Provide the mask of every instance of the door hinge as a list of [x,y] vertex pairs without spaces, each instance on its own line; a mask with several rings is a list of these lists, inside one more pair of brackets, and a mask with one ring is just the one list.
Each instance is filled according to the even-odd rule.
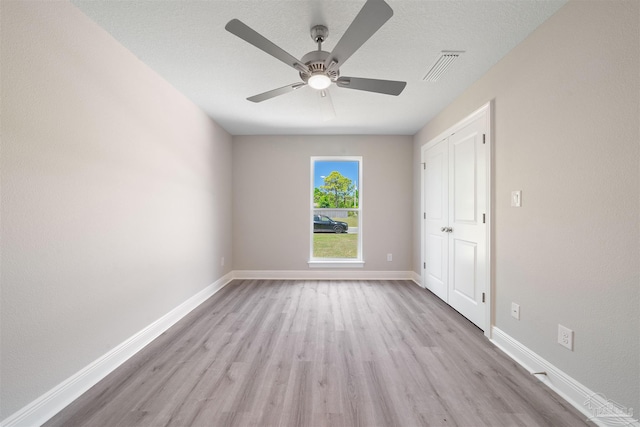
[[485,303],[485,294],[483,291],[482,296],[482,302]]
[[424,212],[423,215],[424,219],[426,219],[426,212]]
[[483,134],[482,139],[482,143],[485,144],[486,142],[486,134]]
[[426,262],[423,262],[423,269],[426,269]]
[[482,222],[483,224],[486,223],[486,215],[487,214],[483,213],[482,218]]
[[426,161],[425,163],[421,163],[423,167],[423,170],[426,170]]

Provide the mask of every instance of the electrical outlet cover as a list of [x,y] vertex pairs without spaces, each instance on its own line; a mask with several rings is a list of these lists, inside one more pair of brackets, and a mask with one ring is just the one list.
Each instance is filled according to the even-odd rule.
[[572,351],[573,351],[573,330],[570,329],[564,326],[559,324],[558,327],[558,343],[563,346]]

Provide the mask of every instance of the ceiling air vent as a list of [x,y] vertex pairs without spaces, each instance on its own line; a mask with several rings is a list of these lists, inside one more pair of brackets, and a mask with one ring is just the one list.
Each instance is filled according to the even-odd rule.
[[465,52],[463,51],[442,51],[440,57],[436,60],[434,64],[422,80],[433,82],[436,82],[459,56]]

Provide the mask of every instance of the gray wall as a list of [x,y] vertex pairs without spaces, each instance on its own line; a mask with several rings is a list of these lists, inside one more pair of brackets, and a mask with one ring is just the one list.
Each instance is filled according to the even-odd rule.
[[[363,249],[365,264],[364,271],[411,271],[412,214],[412,172],[410,167],[412,152],[412,136],[233,136],[233,199],[234,270],[308,270],[310,235],[310,156],[363,156],[362,198],[363,202]],[[393,262],[386,262],[386,253],[393,253]]]
[[[420,147],[489,100],[495,100],[493,210],[495,325],[588,387],[627,407],[640,408],[640,299],[640,237],[639,138],[640,64],[639,3],[635,1],[573,1],[560,10],[416,135],[414,149],[414,228],[419,231],[419,172]],[[575,350],[571,352],[556,344],[558,322],[575,331]],[[420,271],[420,240],[418,231],[414,235],[414,271]],[[510,208],[510,191],[522,190],[523,208]],[[511,301],[521,304],[521,321],[517,321],[509,315]]]
[[[1,310],[1,419],[6,418],[224,275],[231,268],[231,136],[76,9],[66,2],[2,2],[2,159],[1,253],[2,277]],[[219,257],[227,256],[227,268],[220,268]]]

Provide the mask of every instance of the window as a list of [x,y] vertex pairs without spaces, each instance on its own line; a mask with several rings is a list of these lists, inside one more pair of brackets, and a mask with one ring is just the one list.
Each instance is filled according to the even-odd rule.
[[309,263],[310,267],[363,267],[362,243],[362,157],[311,157],[311,204],[309,217],[311,222],[310,257]]

